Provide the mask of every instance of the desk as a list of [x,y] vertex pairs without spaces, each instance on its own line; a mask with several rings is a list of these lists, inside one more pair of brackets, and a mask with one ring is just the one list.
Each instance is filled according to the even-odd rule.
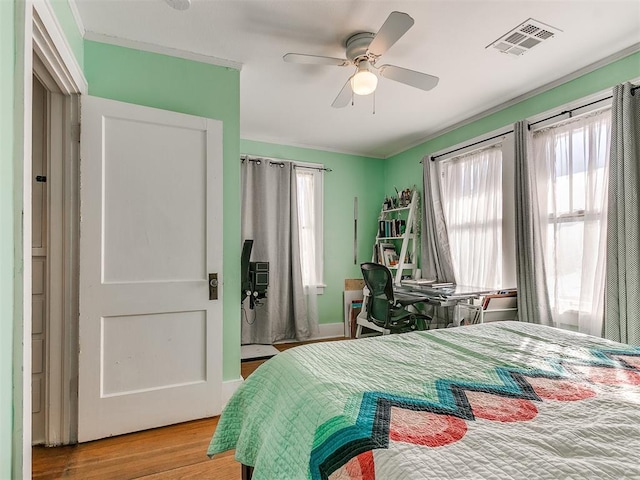
[[[459,285],[449,285],[436,287],[428,284],[406,284],[393,287],[395,301],[411,300],[411,304],[421,303],[437,307],[456,307],[462,304],[470,304],[471,301],[483,295],[496,292],[496,289],[485,288]],[[358,329],[356,334],[356,338],[361,338],[362,326],[376,331],[385,335],[390,333],[389,331],[372,323],[367,320],[366,307],[366,300],[369,293],[365,286],[364,293],[364,298],[362,311],[357,318]],[[454,318],[453,321],[446,319],[442,326],[452,325],[456,326],[460,324],[460,318]],[[459,317],[457,308],[454,312],[454,317]]]
[[[473,301],[481,296],[497,292],[496,289],[481,287],[458,285],[434,286],[427,284],[422,285],[418,284],[406,284],[394,288],[394,296],[399,300],[406,298],[413,298],[420,297],[420,303],[437,307],[454,307],[452,319],[445,310],[440,310],[440,315],[436,315],[435,310],[433,312],[434,321],[441,326],[459,326],[464,319],[466,324],[471,320],[464,318],[468,315],[463,315],[462,307],[474,308]],[[474,319],[476,317],[474,309]]]
[[439,287],[435,287],[427,284],[423,285],[402,285],[398,287],[394,287],[394,295],[399,301],[404,297],[409,298],[422,297],[421,302],[443,307],[455,306],[462,302],[467,302],[480,296],[496,291],[496,289],[491,289],[478,287],[458,285],[451,285]]

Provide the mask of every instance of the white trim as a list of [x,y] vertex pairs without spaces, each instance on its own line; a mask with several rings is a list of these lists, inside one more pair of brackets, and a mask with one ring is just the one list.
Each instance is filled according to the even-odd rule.
[[[612,89],[610,88],[604,90],[582,98],[573,101],[563,105],[531,117],[526,120],[531,124],[537,123],[531,126],[531,131],[537,131],[579,116],[589,114],[598,110],[605,110],[611,108],[612,102]],[[628,81],[634,85],[640,81],[640,76]],[[548,121],[541,121],[547,117]]]
[[174,48],[123,38],[102,34],[90,31],[86,31],[84,35],[85,40],[93,41],[122,47],[165,55],[218,66],[231,68],[241,71],[243,63],[239,62]]
[[83,24],[81,16],[78,9],[76,0],[67,0],[71,11],[75,21],[77,27],[82,37],[84,37],[86,30]]
[[[341,154],[367,158],[380,159],[386,159],[394,155],[383,156],[383,155],[365,154],[361,151],[345,150],[314,146],[313,145],[290,142],[280,137],[278,138],[274,137],[250,138],[242,137],[241,140],[260,143],[266,143],[278,146],[286,145],[286,146],[308,150],[322,151],[323,152]],[[404,149],[398,153],[405,151]]]
[[[610,88],[559,106],[528,118],[527,121],[530,124],[537,123],[530,127],[531,131],[539,130],[564,121],[570,118],[588,113],[601,109],[609,108],[611,104],[612,91]],[[549,119],[545,121],[541,120]]]
[[314,340],[318,339],[337,338],[344,338],[344,322],[335,323],[321,324],[318,325],[318,333],[311,338]]
[[[325,339],[334,338],[345,338],[345,331],[344,322],[340,322],[338,323],[326,323],[318,325],[318,332],[314,335],[305,341]],[[274,344],[281,344],[296,343],[300,341],[294,339],[285,339],[280,341],[274,342]]]
[[80,180],[79,175],[80,153],[80,94],[73,94],[65,97],[64,110],[66,141],[64,145],[64,166],[63,177],[64,185],[62,221],[63,235],[63,269],[61,279],[63,283],[63,316],[64,324],[62,369],[65,388],[63,389],[62,404],[64,410],[61,414],[63,424],[61,432],[63,442],[77,443],[77,425],[78,397],[77,393],[78,365],[79,274],[79,270]]
[[240,378],[234,380],[226,381],[222,382],[221,392],[222,402],[222,408],[226,407],[227,404],[232,396],[239,387],[243,384],[244,380],[241,376]]
[[[504,141],[507,135],[511,134],[513,130],[511,125],[500,128],[457,144],[442,149],[431,154],[425,155],[422,161],[431,161],[431,157],[439,157],[434,161],[445,161],[450,159],[456,157],[500,143]],[[499,136],[502,138],[491,138]],[[450,150],[456,150],[454,153]]]
[[81,68],[75,56],[70,47],[62,29],[53,11],[49,0],[33,0],[33,49],[50,71],[53,77],[58,80],[58,86],[64,94],[79,93],[87,93],[88,85]]
[[510,100],[466,119],[462,121],[415,141],[396,152],[384,158],[388,158],[399,154],[455,130],[522,102],[539,94],[543,93],[594,71],[600,68],[640,51],[640,42],[631,46],[605,58],[591,64],[556,80]]
[[65,381],[61,367],[64,356],[63,345],[64,329],[62,272],[64,268],[63,245],[63,230],[62,226],[63,206],[64,127],[65,122],[64,107],[65,98],[61,94],[48,91],[46,103],[46,149],[48,153],[47,166],[47,226],[46,289],[45,338],[46,344],[45,379],[45,445],[58,445],[62,443],[61,432],[63,425],[62,416],[63,406],[62,401]]
[[[57,125],[56,142],[50,167],[56,169],[56,174],[49,173],[50,184],[49,193],[51,199],[49,213],[50,225],[56,225],[55,240],[51,243],[50,256],[55,256],[60,260],[48,272],[51,280],[48,285],[56,285],[48,294],[51,299],[55,296],[54,308],[50,313],[47,337],[47,400],[45,438],[47,445],[67,444],[77,440],[77,310],[78,296],[77,289],[78,225],[79,221],[78,206],[79,179],[78,174],[79,154],[77,128],[79,124],[79,93],[87,93],[87,82],[81,70],[52,9],[49,0],[35,0],[32,7],[33,15],[29,22],[33,42],[30,46],[30,58],[35,57],[26,74],[31,82],[32,72],[45,82],[47,89],[57,92],[57,112],[49,120],[51,126]],[[31,112],[31,97],[29,93],[26,108]],[[31,163],[30,154],[24,163]],[[29,130],[28,138],[30,143],[32,137]]]
[[32,218],[31,214],[32,188],[32,40],[33,10],[31,0],[16,2],[15,23],[17,31],[15,49],[15,97],[14,106],[14,180],[15,192],[14,221],[16,226],[15,251],[14,317],[14,349],[13,362],[14,384],[13,392],[14,412],[12,459],[14,478],[31,478],[32,409],[31,394],[32,349],[31,345],[32,291]]

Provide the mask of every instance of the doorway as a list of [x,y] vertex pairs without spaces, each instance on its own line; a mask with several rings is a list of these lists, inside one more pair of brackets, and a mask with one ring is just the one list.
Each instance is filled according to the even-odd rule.
[[31,179],[32,201],[32,333],[31,338],[32,358],[31,387],[32,443],[53,446],[77,442],[77,338],[78,298],[77,288],[78,266],[77,254],[78,234],[78,166],[79,116],[78,111],[79,95],[63,92],[58,81],[35,51],[32,60],[32,175]]
[[45,363],[47,358],[46,345],[47,303],[47,245],[48,195],[46,182],[48,165],[47,90],[34,74],[32,93],[32,340],[32,444],[45,444],[46,366]]

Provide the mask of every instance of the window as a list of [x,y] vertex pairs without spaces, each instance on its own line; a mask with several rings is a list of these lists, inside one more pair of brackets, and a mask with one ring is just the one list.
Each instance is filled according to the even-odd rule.
[[323,287],[323,171],[321,166],[315,166],[304,164],[296,164],[295,169],[297,188],[297,198],[299,229],[300,249],[303,283],[304,287]]
[[610,111],[594,114],[534,133],[534,149],[536,169],[542,188],[539,196],[541,213],[545,230],[544,240],[545,262],[550,303],[554,320],[558,325],[597,335],[601,335],[605,273],[606,227],[606,206],[610,133]]
[[439,167],[443,206],[456,281],[457,284],[493,288],[502,288],[502,220],[503,216],[502,161],[502,153],[500,144],[440,162]]

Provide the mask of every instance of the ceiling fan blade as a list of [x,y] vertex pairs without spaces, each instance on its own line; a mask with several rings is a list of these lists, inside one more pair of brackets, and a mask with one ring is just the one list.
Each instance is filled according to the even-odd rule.
[[331,106],[335,108],[343,108],[348,104],[352,97],[351,80],[351,76],[345,84],[333,102]]
[[434,76],[400,67],[392,65],[384,65],[379,68],[380,75],[384,77],[407,85],[427,91],[432,89],[439,83],[439,78]]
[[405,13],[395,11],[391,13],[373,39],[368,48],[369,53],[377,57],[382,55],[404,35],[411,27],[414,23],[414,19]]
[[303,54],[292,53],[288,53],[283,56],[284,61],[287,62],[303,64],[311,64],[328,65],[345,66],[349,65],[349,61],[345,59],[333,58],[334,57],[319,56]]

